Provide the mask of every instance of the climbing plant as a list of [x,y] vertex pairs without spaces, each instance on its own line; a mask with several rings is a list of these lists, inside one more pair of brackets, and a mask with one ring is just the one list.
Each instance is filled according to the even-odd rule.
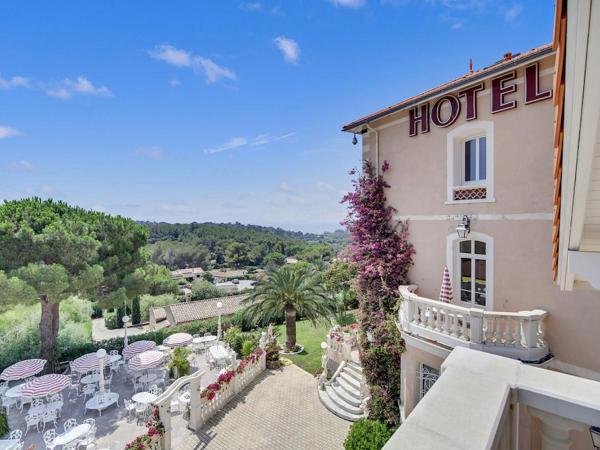
[[[398,308],[398,286],[409,283],[407,276],[414,252],[413,246],[407,241],[407,224],[401,222],[394,224],[392,218],[394,209],[386,203],[385,190],[390,187],[383,178],[389,167],[387,160],[382,167],[382,176],[378,175],[369,163],[364,164],[363,172],[353,181],[354,189],[343,197],[342,202],[348,204],[348,216],[343,223],[352,235],[351,260],[357,267],[357,292],[359,300],[359,319],[360,325],[359,340],[361,361],[370,390],[369,417],[395,425],[399,423],[400,373],[401,356],[405,348],[395,323],[395,314]],[[356,169],[350,175],[356,175]]]

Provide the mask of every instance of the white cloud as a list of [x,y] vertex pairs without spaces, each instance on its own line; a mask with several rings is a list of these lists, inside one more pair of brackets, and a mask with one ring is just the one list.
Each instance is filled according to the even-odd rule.
[[297,63],[300,56],[300,49],[298,43],[294,40],[283,36],[280,36],[274,39],[274,41],[277,46],[282,53],[285,61],[292,63]]
[[29,79],[21,76],[14,76],[10,78],[2,78],[0,75],[0,89],[5,90],[11,89],[17,87],[29,87],[30,81]]
[[159,60],[178,67],[183,67],[192,68],[195,72],[204,74],[206,82],[210,84],[214,83],[222,79],[236,80],[236,75],[233,71],[226,67],[219,65],[210,59],[201,56],[195,55],[191,52],[184,50],[178,49],[170,45],[162,44],[164,45],[157,45],[154,50],[148,52],[152,58]]
[[20,171],[33,172],[37,170],[36,166],[30,162],[25,160],[21,160],[10,164],[9,168],[12,170],[16,171]]
[[99,96],[107,97],[112,95],[111,91],[105,86],[95,86],[87,77],[80,76],[73,80],[66,78],[60,83],[49,87],[46,90],[47,95],[64,100],[69,99],[78,94],[82,95]]
[[515,3],[514,5],[504,11],[504,16],[505,20],[509,22],[513,22],[521,13],[523,10],[523,6],[519,3]]
[[18,136],[22,134],[20,131],[13,128],[9,126],[1,125],[0,126],[0,139],[3,139],[11,137]]
[[182,85],[181,81],[180,81],[176,79],[172,79],[169,81],[169,85],[172,87],[178,87]]
[[151,57],[155,59],[160,60],[179,67],[191,67],[192,61],[191,53],[184,50],[177,49],[170,45],[163,45],[165,44],[155,46],[155,49],[148,52]]
[[329,0],[334,6],[339,7],[337,6],[352,8],[359,8],[365,5],[366,1],[364,0]]
[[262,3],[258,2],[242,2],[239,6],[240,9],[244,11],[250,12],[257,11],[261,10],[263,6]]
[[157,147],[152,147],[148,148],[141,148],[134,151],[134,155],[144,157],[155,160],[163,160],[167,158],[163,150]]
[[220,66],[210,59],[201,57],[194,57],[194,64],[197,69],[201,69],[204,73],[207,83],[211,84],[220,80],[218,79],[224,78],[232,80],[236,80],[236,76],[234,72],[227,68],[222,66]]
[[288,138],[296,134],[295,132],[274,136],[268,134],[262,134],[251,139],[244,137],[234,137],[219,146],[203,150],[205,154],[212,154],[221,152],[246,146],[251,146],[253,147],[265,145]]

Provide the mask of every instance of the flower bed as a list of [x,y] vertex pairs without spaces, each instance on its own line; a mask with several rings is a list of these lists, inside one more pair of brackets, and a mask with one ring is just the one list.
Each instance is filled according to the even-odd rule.
[[147,431],[145,434],[141,435],[125,446],[125,450],[156,450],[160,448],[160,439],[164,436],[165,430],[164,426],[160,420],[160,417],[158,407],[155,407],[151,416],[146,422]]

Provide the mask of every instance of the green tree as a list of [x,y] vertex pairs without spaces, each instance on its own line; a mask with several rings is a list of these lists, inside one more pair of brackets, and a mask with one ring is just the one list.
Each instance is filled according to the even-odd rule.
[[239,268],[249,264],[250,260],[249,253],[249,249],[247,245],[243,243],[235,242],[231,242],[227,247],[225,253],[225,262],[233,267]]
[[27,299],[31,302],[35,298],[41,305],[40,331],[41,337],[41,358],[54,361],[59,324],[59,303],[73,294],[108,302],[122,301],[126,292],[123,283],[126,277],[145,262],[143,248],[147,240],[147,230],[131,220],[70,206],[63,202],[34,198],[6,202],[0,206],[0,270],[8,274],[0,276],[0,283],[21,291],[13,297],[1,298],[4,308]]
[[200,279],[195,281],[192,286],[192,300],[201,300],[213,298],[221,297],[225,295],[224,291],[218,288],[213,284],[205,280]]
[[136,296],[132,301],[132,325],[138,325],[141,321],[141,317],[140,300],[139,296]]
[[286,258],[284,254],[277,252],[271,252],[264,257],[263,262],[269,269],[276,268],[284,265],[286,261]]
[[258,283],[253,293],[243,303],[246,307],[244,314],[254,323],[261,321],[267,322],[275,318],[284,312],[287,338],[286,343],[286,349],[293,350],[296,344],[296,317],[298,313],[311,321],[315,325],[318,320],[328,320],[332,312],[330,302],[324,290],[309,273],[293,269],[289,267],[284,267],[279,270],[269,272],[265,280]]
[[356,266],[347,262],[341,261],[336,261],[329,266],[322,274],[323,284],[326,290],[330,293],[332,301],[336,310],[336,317],[339,323],[344,324],[346,321],[346,311],[352,307],[358,307],[358,302],[357,295],[354,287],[356,282],[357,270]]

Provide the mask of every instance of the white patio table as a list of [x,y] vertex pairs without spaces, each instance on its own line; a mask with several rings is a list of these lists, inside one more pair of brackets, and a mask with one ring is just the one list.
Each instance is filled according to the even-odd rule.
[[12,387],[5,392],[4,396],[11,398],[20,398],[22,395],[22,389],[26,383],[22,383]]
[[167,346],[163,345],[158,345],[156,348],[156,350],[164,352],[167,352],[171,350],[171,348]]
[[157,396],[149,392],[140,392],[132,396],[132,400],[137,403],[144,404],[149,404],[156,400]]
[[79,439],[83,438],[91,429],[91,425],[87,423],[83,423],[72,428],[68,431],[63,433],[56,436],[53,442],[53,446],[65,445]]
[[89,374],[91,375],[87,375],[81,378],[80,382],[83,384],[93,384],[99,382],[100,378],[98,374]]
[[229,357],[229,353],[224,349],[226,348],[219,345],[213,345],[212,347],[208,349],[208,350],[213,357],[214,358],[218,361],[225,360]]
[[203,337],[199,337],[193,338],[192,343],[197,344],[205,344],[213,342],[217,340],[217,336],[201,336]]
[[0,450],[11,450],[16,449],[20,441],[15,439],[9,439],[7,440],[0,440]]
[[111,364],[115,362],[120,361],[122,359],[122,355],[118,354],[114,354],[116,355],[110,355],[109,364]]
[[[85,403],[85,410],[97,410],[100,417],[102,411],[112,405],[117,403],[119,398],[119,394],[112,392],[106,392],[103,394],[97,394]],[[98,401],[101,395],[103,399],[102,403]]]

